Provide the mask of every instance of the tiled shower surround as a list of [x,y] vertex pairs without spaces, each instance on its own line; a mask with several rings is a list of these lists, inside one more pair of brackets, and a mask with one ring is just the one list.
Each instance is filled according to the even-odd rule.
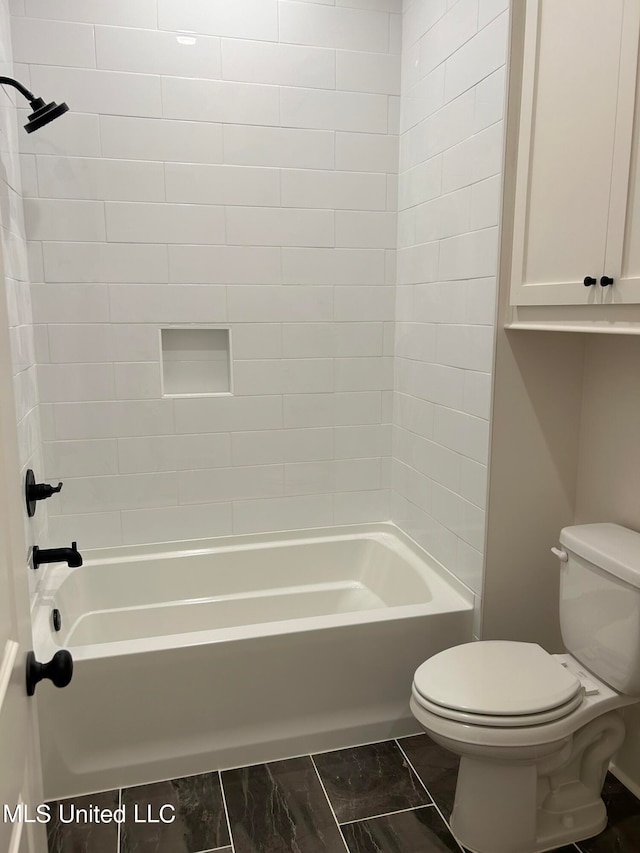
[[508,32],[507,0],[459,0],[455,3],[417,0],[404,6],[403,27],[395,382],[393,457],[393,519],[479,595],[481,591],[494,322],[505,93],[505,63]]
[[[77,539],[86,547],[378,520],[389,518],[401,10],[400,0],[372,0],[334,5],[270,0],[158,0],[99,2],[31,0],[17,6],[12,28],[17,73],[47,98],[67,99],[72,111],[39,135],[21,136],[27,234],[29,238],[47,476],[65,480],[60,500],[49,506],[51,538]],[[164,324],[230,326],[234,397],[161,398],[159,330]]]
[[[12,3],[15,74],[46,98],[67,99],[73,111],[38,134],[20,137],[46,476],[66,482],[61,496],[49,506],[51,540],[77,539],[85,547],[394,519],[475,591],[480,593],[504,88],[507,0],[222,0],[80,2],[75,0],[16,0]],[[234,396],[172,398],[160,396],[160,328],[193,324],[230,328]]]

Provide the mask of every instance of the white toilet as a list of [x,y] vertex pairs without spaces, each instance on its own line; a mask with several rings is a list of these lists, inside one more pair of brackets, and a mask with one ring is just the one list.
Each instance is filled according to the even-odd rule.
[[614,524],[591,524],[564,528],[559,536],[562,549],[553,549],[561,562],[559,619],[567,654],[551,655],[535,644],[506,641],[483,641],[452,647],[430,658],[417,669],[412,688],[411,711],[433,740],[461,756],[451,827],[458,840],[473,853],[539,853],[598,834],[607,824],[606,810],[600,795],[609,761],[624,740],[624,725],[619,710],[640,698],[640,534]]

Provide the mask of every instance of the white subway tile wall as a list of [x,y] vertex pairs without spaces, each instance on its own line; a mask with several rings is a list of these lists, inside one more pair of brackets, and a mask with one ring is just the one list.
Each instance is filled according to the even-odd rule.
[[[468,585],[480,601],[502,152],[508,0],[268,0],[93,2],[26,0],[12,4],[15,74],[46,97],[69,100],[72,112],[33,136],[18,134],[11,92],[0,103],[2,231],[22,463],[66,484],[50,513],[51,540],[78,539],[85,547],[393,519]],[[231,328],[234,396],[162,399],[160,382],[160,327],[193,323]],[[6,73],[11,75],[8,3],[0,0],[0,33]],[[40,510],[29,541],[46,536],[46,512]],[[18,123],[28,114],[18,103]]]
[[[43,350],[42,339],[38,340],[33,323],[32,300],[29,285],[29,261],[25,232],[25,221],[23,211],[23,195],[33,195],[37,189],[32,159],[22,160],[18,150],[18,133],[25,134],[19,125],[16,104],[21,98],[13,88],[3,87],[0,91],[0,242],[4,282],[0,289],[0,298],[6,298],[17,423],[19,461],[23,479],[28,468],[33,468],[37,475],[43,475],[44,467],[37,382],[37,356]],[[8,0],[1,0],[0,5],[0,75],[7,76],[24,75],[24,69],[16,69],[12,60],[10,8]],[[30,521],[24,512],[26,541],[29,546],[47,539],[47,507],[40,503],[35,517]],[[86,52],[86,43],[79,37],[77,45],[77,57],[90,62],[90,54]],[[40,44],[41,34],[39,30],[34,35],[34,44]],[[75,385],[81,385],[80,378],[75,376],[69,379]],[[88,214],[88,229],[92,227],[91,214]],[[35,585],[34,573],[30,573],[30,582]],[[59,384],[59,376],[51,384]],[[49,210],[43,216],[49,217]]]
[[402,84],[400,125],[398,233],[392,482],[392,518],[471,588],[477,597],[481,596],[495,300],[505,92],[504,68],[507,44],[508,0],[405,0],[403,7]]
[[[66,481],[61,498],[50,509],[51,540],[76,539],[86,547],[389,519],[391,510],[391,435],[400,69],[401,0],[344,0],[320,3],[291,0],[117,0],[27,0],[14,6],[13,44],[22,75],[42,97],[68,101],[71,113],[32,136],[20,135],[35,338],[28,346],[26,376],[34,379],[37,352],[46,476]],[[162,399],[160,387],[160,327],[192,324],[230,327],[234,396]],[[490,186],[475,199],[474,214],[486,222],[493,197]],[[36,405],[34,386],[20,381],[25,411]],[[465,389],[470,406],[481,407],[482,386]],[[485,356],[486,340],[473,338],[468,345]],[[15,280],[27,280],[25,249]],[[484,67],[486,50],[481,44],[472,61]],[[446,355],[457,343],[446,337],[439,344]]]

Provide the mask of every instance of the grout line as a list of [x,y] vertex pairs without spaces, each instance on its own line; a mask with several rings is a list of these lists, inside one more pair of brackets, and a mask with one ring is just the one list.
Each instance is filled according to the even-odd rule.
[[343,834],[341,827],[334,810],[319,772],[313,757],[313,755],[309,755],[313,767],[326,799],[328,805],[338,830],[346,851],[349,853],[349,849]]
[[405,752],[399,742],[397,737],[394,741],[402,754],[403,758],[404,758],[411,770],[419,782],[432,801],[435,806],[434,800],[423,781]]
[[376,814],[356,819],[345,821],[340,826],[344,826],[356,823],[364,822],[398,814],[406,813],[428,808],[435,808],[435,803],[431,802],[420,806],[406,808],[384,813]]
[[[341,751],[344,750],[354,750],[362,747],[371,746],[396,740],[395,738],[385,738],[359,743],[352,746],[344,746],[331,749],[321,750],[311,754],[311,757],[318,755],[323,755]],[[427,736],[424,731],[411,734],[400,736],[402,738],[415,737],[423,735]],[[298,757],[305,757],[304,754]]]
[[401,735],[392,739],[399,745],[399,741],[410,738],[413,738],[418,736],[425,735],[426,737],[426,733],[423,729],[423,731],[415,733],[415,734]]
[[219,780],[222,799],[225,815],[228,831],[232,853],[235,853],[235,847],[231,827],[229,815],[227,806],[226,799],[222,777],[222,772],[219,770],[217,771]]
[[460,848],[462,850],[462,846],[455,837],[452,831],[448,820],[446,820],[443,814],[418,773],[397,739],[396,738],[396,743],[402,754],[413,772],[418,779],[424,789],[432,800],[436,810],[445,824],[455,842]]

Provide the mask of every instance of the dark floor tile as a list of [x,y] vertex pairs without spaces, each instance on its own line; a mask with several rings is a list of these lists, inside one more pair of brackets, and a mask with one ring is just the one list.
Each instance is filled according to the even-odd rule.
[[235,853],[344,853],[345,848],[311,759],[305,757],[280,761],[224,772],[222,776]]
[[85,823],[75,820],[71,823],[61,823],[60,816],[64,821],[81,816],[72,810],[90,808],[95,805],[101,810],[106,809],[113,810],[118,807],[118,791],[111,791],[69,799],[49,803],[52,820],[47,825],[48,853],[115,853],[117,844],[118,828],[117,823]]
[[339,822],[369,818],[395,811],[430,804],[431,800],[411,769],[394,740],[385,742],[315,755],[314,760],[336,815]]
[[579,848],[586,853],[637,853],[640,849],[640,801],[611,774],[607,774],[602,794],[608,812],[608,824],[605,830],[597,836],[587,840],[578,842]]
[[[126,811],[126,821],[122,828],[121,853],[198,853],[230,845],[219,778],[217,772],[200,775],[125,789],[122,793],[122,801]],[[138,815],[145,817],[149,808],[154,818],[158,818],[159,810],[165,803],[175,807],[175,820],[168,824],[134,823],[134,810],[137,804]]]
[[346,824],[342,828],[350,853],[448,853],[452,851],[460,853],[460,849],[447,827],[435,808],[431,806],[369,820]]
[[453,807],[459,762],[459,757],[453,753],[441,747],[425,734],[400,739],[399,744],[434,800],[443,813],[446,819],[449,820]]

